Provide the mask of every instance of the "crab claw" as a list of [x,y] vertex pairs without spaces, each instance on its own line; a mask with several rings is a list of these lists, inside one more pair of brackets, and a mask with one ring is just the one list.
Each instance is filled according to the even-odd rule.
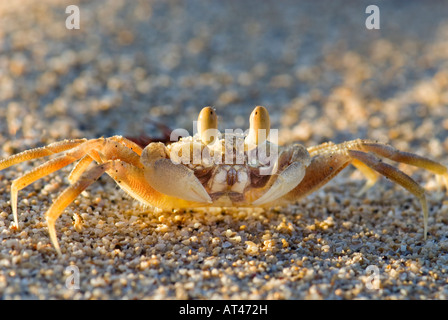
[[252,205],[259,206],[276,200],[280,198],[289,192],[293,189],[300,183],[303,178],[305,174],[306,168],[302,163],[298,162],[294,162],[287,167],[284,171],[280,173],[276,180],[268,191],[262,196],[253,202]]
[[280,173],[275,181],[266,193],[252,203],[253,205],[258,206],[277,200],[295,188],[302,180],[306,173],[306,169],[310,163],[310,158],[308,152],[303,146],[297,145],[293,145],[289,151],[281,155],[275,165],[277,167],[281,165],[281,162],[285,161],[285,158],[290,158],[291,163]]
[[145,168],[145,177],[150,185],[157,191],[166,195],[189,201],[208,203],[212,203],[212,200],[200,182],[195,176],[192,170],[181,164],[175,164],[169,159],[165,145],[162,143],[150,143],[144,150],[141,157],[141,161]]

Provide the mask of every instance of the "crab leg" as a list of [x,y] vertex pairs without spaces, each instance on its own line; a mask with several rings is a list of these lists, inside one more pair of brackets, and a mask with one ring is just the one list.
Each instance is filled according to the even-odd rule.
[[332,147],[336,145],[334,143],[330,141],[331,142],[326,142],[315,146],[309,147],[307,149],[311,157],[312,157],[319,154],[319,151],[331,148]]
[[84,172],[78,180],[64,190],[57,198],[45,214],[48,225],[50,238],[59,255],[61,253],[56,234],[55,223],[68,205],[73,202],[76,197],[99,178],[105,172],[114,179],[120,187],[137,200],[146,205],[155,206],[161,208],[183,208],[205,206],[201,203],[190,202],[160,193],[151,187],[146,179],[144,170],[124,161],[118,160],[111,160],[98,164]]
[[[319,155],[339,153],[346,153],[350,150],[355,150],[374,153],[382,157],[398,162],[407,164],[428,170],[438,175],[442,175],[445,180],[446,189],[448,190],[448,169],[443,165],[430,159],[411,153],[401,151],[387,144],[368,140],[357,139],[339,144],[335,144],[331,142],[308,148],[311,157]],[[367,178],[369,180],[366,186],[374,184],[376,180],[372,172],[367,169],[358,162],[355,161],[351,163],[360,170]]]
[[137,155],[141,156],[143,150],[139,145],[132,141],[121,136],[113,136],[113,137],[108,138],[112,140],[120,143],[137,154]]
[[362,195],[376,183],[379,177],[377,173],[372,169],[368,166],[362,162],[356,159],[353,159],[351,163],[352,165],[362,172],[362,174],[366,177],[367,181],[364,186],[357,194],[357,196],[361,196]]
[[410,177],[401,171],[381,161],[375,154],[399,162],[408,164],[426,169],[444,177],[448,188],[448,169],[444,166],[432,160],[418,155],[400,151],[388,145],[367,140],[358,139],[346,142],[336,145],[330,142],[314,147],[309,148],[308,150],[313,158],[305,176],[299,185],[285,196],[284,200],[291,201],[298,199],[314,191],[325,184],[350,163],[357,168],[367,177],[368,181],[361,191],[364,191],[375,183],[378,177],[376,172],[399,184],[410,192],[419,199],[422,207],[424,218],[424,237],[426,240],[427,230],[428,209],[424,189]]
[[72,184],[77,181],[82,174],[89,166],[93,161],[92,157],[88,156],[90,155],[85,155],[75,166],[72,170],[68,178],[69,182]]
[[[364,187],[356,194],[359,196],[363,194],[370,188],[375,184],[378,179],[378,175],[375,171],[364,164],[360,160],[353,159],[351,164],[359,170],[366,177],[367,181]],[[326,149],[338,149],[334,148],[335,144],[331,142],[327,142],[322,144],[315,146],[310,147],[307,149],[311,157],[318,155],[320,151],[325,153]]]
[[55,223],[57,219],[62,213],[65,208],[81,193],[90,185],[98,179],[105,171],[111,167],[112,161],[98,165],[83,173],[79,179],[75,183],[71,185],[63,191],[53,203],[45,214],[50,236],[51,241],[59,255],[61,255],[60,247],[57,239],[55,227]]
[[47,146],[28,150],[11,156],[7,158],[0,161],[0,170],[2,170],[16,164],[26,161],[48,156],[54,154],[62,152],[73,148],[78,146],[87,141],[86,139],[76,139],[74,140],[66,140],[53,143]]
[[386,177],[400,185],[406,189],[419,199],[421,204],[424,217],[424,238],[426,241],[427,233],[428,208],[424,189],[410,177],[401,171],[394,167],[381,161],[382,160],[372,154],[369,154],[361,151],[353,150],[348,150],[350,156],[361,161],[368,166],[381,174]]
[[114,136],[107,139],[102,138],[98,139],[89,140],[85,139],[80,139],[66,140],[53,143],[43,147],[31,149],[11,156],[4,159],[0,160],[0,171],[9,167],[23,162],[48,156],[72,149],[85,143],[91,141],[105,140],[109,140],[118,142],[134,152],[140,156],[143,149],[135,143],[121,136]]
[[321,187],[329,181],[354,160],[361,161],[365,166],[378,172],[388,178],[404,187],[419,199],[422,207],[424,218],[424,237],[426,240],[428,211],[424,190],[411,178],[401,171],[383,162],[374,155],[355,150],[348,150],[343,153],[325,154],[320,156],[314,157],[310,165],[307,169],[307,173],[299,185],[284,197],[285,200],[290,201],[296,200],[307,195]]
[[17,200],[18,196],[18,191],[26,187],[37,180],[54,172],[60,169],[77,160],[76,158],[68,156],[60,156],[60,157],[50,160],[32,170],[19,178],[14,180],[11,185],[11,205],[15,224],[18,228]]
[[400,151],[389,145],[373,142],[366,140],[360,140],[361,150],[365,151],[369,151],[381,156],[397,162],[408,164],[428,170],[436,174],[441,175],[444,177],[447,190],[448,190],[448,169],[441,164],[430,159],[411,153]]
[[100,139],[87,141],[76,147],[66,152],[65,154],[50,160],[35,168],[13,181],[11,187],[11,205],[15,224],[18,228],[17,200],[18,192],[32,183],[70,164],[84,156],[86,152],[93,148],[99,148],[104,142]]
[[[17,202],[18,192],[32,183],[84,157],[81,161],[76,165],[70,176],[70,182],[75,181],[77,176],[79,176],[87,169],[88,161],[93,158],[99,162],[104,162],[99,153],[103,156],[105,161],[110,160],[106,157],[112,158],[112,154],[116,154],[115,159],[117,157],[136,165],[141,166],[138,155],[134,152],[123,145],[112,140],[100,138],[101,139],[88,140],[66,152],[65,154],[50,160],[25,174],[21,177],[13,181],[11,187],[11,205],[15,224],[18,228]],[[19,162],[34,159],[27,156],[31,155],[36,156],[48,155],[52,152],[61,149],[49,148],[36,149],[37,153],[22,153],[28,157],[11,157],[4,160],[10,165],[9,159],[13,158]],[[88,153],[89,157],[84,156]],[[63,147],[67,147],[66,143]]]

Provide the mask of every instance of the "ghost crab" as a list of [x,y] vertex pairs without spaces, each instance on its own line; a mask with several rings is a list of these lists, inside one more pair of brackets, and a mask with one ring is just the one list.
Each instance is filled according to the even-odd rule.
[[[106,172],[121,188],[135,199],[148,206],[165,210],[200,207],[269,207],[286,205],[296,201],[323,186],[349,164],[353,165],[366,176],[367,182],[361,193],[371,187],[377,180],[380,174],[399,184],[417,197],[421,204],[424,218],[424,236],[426,240],[428,211],[424,189],[405,173],[382,161],[380,157],[426,169],[444,177],[448,189],[448,172],[446,167],[430,159],[414,154],[400,151],[387,144],[361,139],[335,144],[330,142],[308,148],[298,144],[281,147],[269,140],[270,121],[268,111],[259,105],[253,111],[250,117],[250,127],[247,133],[227,133],[222,135],[217,131],[218,119],[215,110],[209,107],[203,108],[198,117],[198,132],[193,136],[184,137],[170,144],[152,143],[143,148],[136,143],[121,136],[95,139],[79,139],[56,142],[44,147],[28,150],[0,161],[0,170],[18,163],[55,154],[60,154],[13,181],[11,187],[11,205],[15,224],[18,228],[17,203],[18,191],[39,179],[77,161],[68,178],[70,184],[56,199],[45,214],[51,240],[57,252],[61,254],[56,234],[55,223],[66,207],[84,190]],[[250,156],[264,154],[264,159]]]

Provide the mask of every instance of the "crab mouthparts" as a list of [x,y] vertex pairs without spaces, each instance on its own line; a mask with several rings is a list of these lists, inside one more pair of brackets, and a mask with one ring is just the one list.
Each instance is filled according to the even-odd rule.
[[233,186],[237,181],[237,172],[232,166],[227,172],[227,182],[228,186]]

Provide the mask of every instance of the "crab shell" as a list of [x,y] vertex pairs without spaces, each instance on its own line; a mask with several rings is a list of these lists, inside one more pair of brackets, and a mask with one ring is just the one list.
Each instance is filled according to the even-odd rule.
[[298,144],[282,147],[268,140],[269,128],[269,117],[267,111],[264,107],[256,107],[251,115],[250,122],[251,126],[248,134],[236,132],[222,134],[217,131],[217,123],[216,116],[212,108],[207,107],[202,110],[198,119],[198,133],[193,136],[185,137],[167,146],[162,143],[152,143],[145,148],[142,154],[141,161],[145,168],[145,176],[152,188],[163,194],[184,201],[175,201],[168,203],[158,204],[159,208],[168,209],[172,207],[267,207],[280,204],[282,196],[286,194],[298,185],[304,177],[307,167],[310,163],[310,157],[305,147]]
[[[268,207],[279,201],[281,197],[297,186],[305,175],[306,168],[310,162],[310,157],[306,149],[300,145],[281,147],[268,142],[254,149],[244,151],[240,158],[234,155],[230,160],[225,156],[229,154],[229,148],[235,151],[225,140],[232,140],[227,134],[225,137],[217,141],[213,146],[205,145],[196,137],[185,138],[167,147],[161,143],[155,143],[145,149],[142,155],[142,162],[145,166],[145,176],[152,188],[163,194],[187,201],[189,203],[165,203],[165,209],[181,206],[188,207],[209,206],[224,207]],[[262,149],[278,148],[278,156],[265,163],[258,161],[250,162],[251,154],[259,154]],[[176,154],[178,149],[183,150],[188,149],[189,161],[185,161],[185,157],[175,157],[175,162],[171,158],[173,153]],[[211,155],[200,162],[193,162],[193,157],[197,149],[201,154]],[[243,138],[237,135],[231,135],[235,141]],[[166,155],[155,160],[154,155]],[[179,158],[184,158],[183,162],[177,163]]]

